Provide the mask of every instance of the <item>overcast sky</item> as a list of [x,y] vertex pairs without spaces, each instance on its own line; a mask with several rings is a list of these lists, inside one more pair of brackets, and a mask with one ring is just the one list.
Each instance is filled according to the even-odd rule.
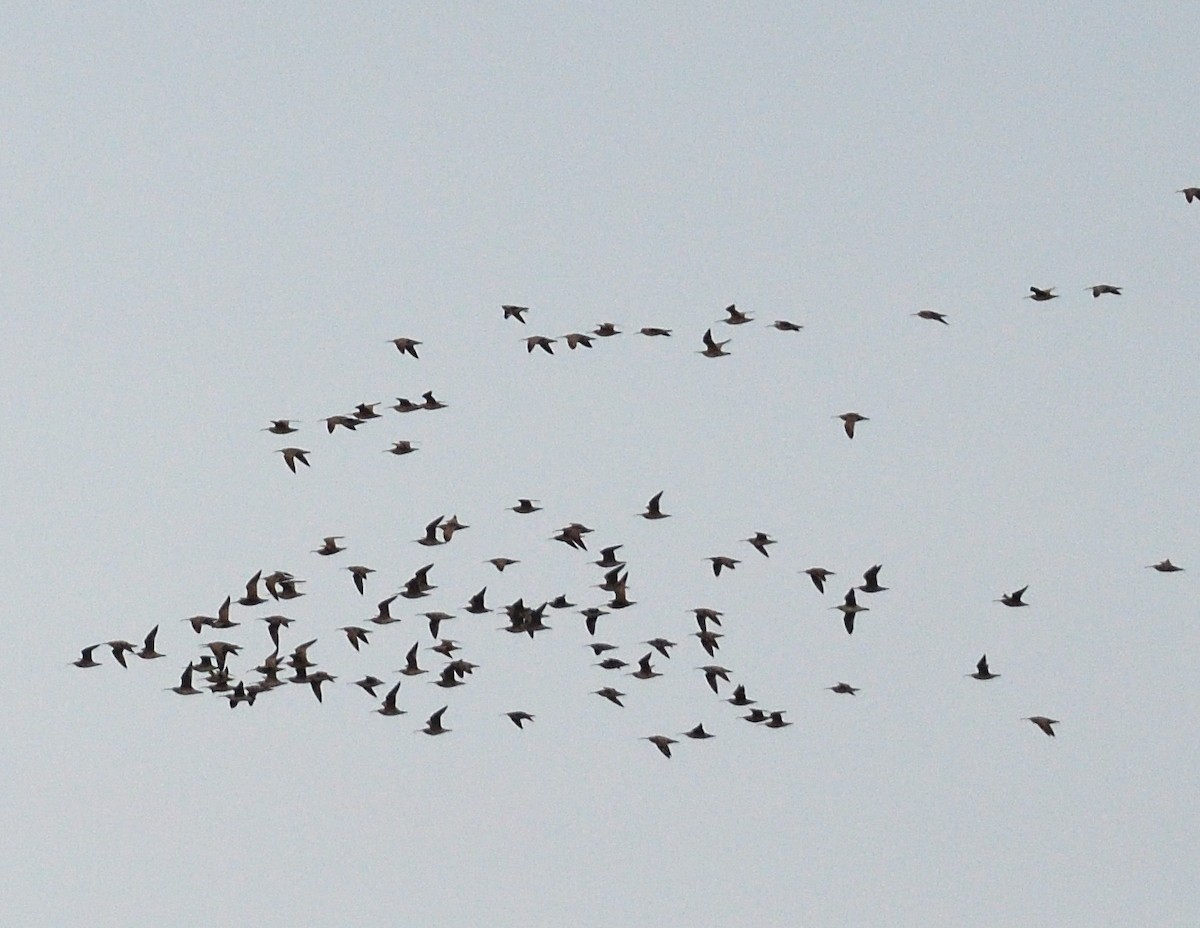
[[[1198,185],[1195,39],[1177,5],[926,4],[892,13],[870,4],[403,5],[30,5],[5,11],[0,39],[5,455],[0,691],[6,720],[0,808],[5,918],[20,925],[756,925],[1193,925],[1197,909],[1196,607],[1200,206],[1175,191]],[[319,704],[304,685],[264,694],[252,708],[167,691],[211,639],[245,647],[229,664],[245,680],[271,647],[260,615],[292,616],[283,650],[316,637],[310,656],[336,677]],[[622,543],[633,607],[601,618],[597,635],[633,665],[657,635],[680,643],[650,681],[595,667],[579,608],[606,604],[598,549]],[[452,692],[431,686],[443,659],[422,649],[427,676],[402,679],[397,719],[351,682],[371,673],[393,683],[410,645],[431,646],[426,610],[453,612],[443,631],[479,669]],[[195,635],[183,619],[214,612],[260,568],[302,578],[303,599],[232,610],[239,627]],[[428,562],[436,589],[355,653],[342,634]],[[711,692],[698,667],[714,662],[793,726],[769,731]],[[326,434],[321,418],[430,391],[449,405]],[[161,660],[70,666],[88,644],[142,637],[158,623]],[[500,633],[505,602],[572,600],[535,638]],[[851,637],[833,607],[871,564],[884,566]],[[725,612],[717,657],[702,653],[691,608]],[[455,514],[470,527],[439,548],[414,544],[431,518]],[[612,321],[624,334],[569,352],[560,337]],[[550,539],[574,520],[593,528],[585,553]],[[312,467],[289,473],[277,448],[305,447]],[[836,572],[822,596],[801,571],[815,565]],[[465,614],[466,599],[486,584],[490,615]],[[528,335],[558,337],[553,356],[525,351]],[[759,530],[778,540],[765,559],[743,540]],[[731,302],[755,318],[742,327],[717,323]],[[416,733],[445,704],[446,737]],[[313,555],[325,535],[344,535],[344,554]],[[709,326],[731,356],[700,356]],[[374,567],[361,597],[344,566]],[[658,490],[668,520],[637,518]],[[387,343],[400,335],[422,341],[414,360]],[[609,684],[627,694],[623,710],[592,693]],[[261,431],[283,416],[300,421],[290,437]],[[530,307],[526,325],[501,317],[506,302]],[[541,500],[531,516],[505,511],[521,496]],[[1028,584],[1024,610],[994,601]],[[836,415],[867,415],[850,441]],[[670,760],[641,737],[677,738]],[[1024,300],[1030,286],[1058,288],[1051,302]],[[968,678],[985,652],[997,680]],[[742,560],[716,579],[705,557]],[[1053,740],[1023,717],[1059,719]],[[1167,557],[1188,570],[1172,574],[1145,569]],[[1125,291],[1095,299],[1084,288],[1103,282]],[[680,736],[699,722],[716,737],[705,742]],[[518,731],[506,711],[537,716]],[[483,560],[520,559],[501,574]],[[417,453],[384,454],[400,438]]]

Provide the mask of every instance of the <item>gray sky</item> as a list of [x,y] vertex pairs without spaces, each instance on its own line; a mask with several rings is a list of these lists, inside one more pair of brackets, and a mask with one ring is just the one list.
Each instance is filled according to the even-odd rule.
[[[1118,14],[1071,2],[1055,6],[933,4],[890,14],[873,5],[461,4],[451,7],[27,6],[4,15],[2,364],[5,407],[3,694],[8,747],[0,778],[4,910],[14,925],[263,924],[729,925],[1194,924],[1197,817],[1195,579],[1200,570],[1195,489],[1200,208],[1174,191],[1197,184],[1194,44],[1174,5],[1128,4]],[[485,583],[490,606],[567,594],[582,607],[605,602],[594,558],[548,539],[576,519],[596,529],[588,548],[624,543],[635,607],[601,619],[599,635],[635,662],[657,634],[682,642],[650,682],[593,667],[581,616],[557,611],[536,640],[495,632],[503,618],[461,611]],[[164,692],[207,639],[241,642],[240,674],[270,650],[259,616],[280,610],[297,620],[284,645],[318,637],[312,656],[338,679],[319,705],[303,686],[266,694],[252,709]],[[368,672],[392,681],[413,641],[429,646],[425,609],[457,613],[444,629],[481,668],[453,693],[405,678],[396,720],[350,682]],[[705,687],[691,607],[725,611],[720,663],[792,728],[751,726]],[[181,620],[215,608],[261,567],[305,578],[304,599],[233,612],[241,627],[197,637]],[[428,561],[437,589],[355,654],[340,634]],[[326,435],[319,418],[431,389],[450,406]],[[137,641],[157,622],[164,660],[72,668],[81,647],[119,637]],[[526,354],[522,336],[588,331],[605,320],[626,331],[585,351]],[[831,608],[872,563],[885,565],[852,637]],[[428,520],[453,513],[472,526],[443,548],[414,545]],[[311,468],[292,476],[274,451],[291,443],[311,450]],[[733,356],[712,361],[697,354],[710,324]],[[837,572],[823,597],[799,571],[818,563]],[[328,560],[310,553],[326,534],[344,535],[348,551]],[[681,740],[669,762],[639,738],[658,732]],[[744,327],[713,325],[732,301],[756,318]],[[851,409],[870,417],[849,442],[834,416]],[[741,540],[761,529],[779,540],[766,560]],[[413,733],[445,703],[446,738]],[[703,557],[740,557],[735,572],[714,579]],[[295,437],[259,431],[279,416],[302,420]],[[399,357],[387,339],[420,338],[420,360]],[[658,489],[670,520],[635,517]],[[527,326],[501,319],[502,302],[531,306]],[[628,693],[623,711],[589,692],[608,684]],[[375,567],[362,598],[342,566]],[[985,651],[999,680],[965,679]],[[1058,287],[1058,301],[1024,301],[1029,285]],[[1027,610],[993,601],[1028,583]],[[504,511],[522,495],[543,503],[530,517]],[[678,735],[700,721],[717,737],[693,744]],[[500,714],[513,708],[538,716],[521,732]],[[1061,719],[1053,741],[1021,717]],[[1143,569],[1167,556],[1190,571],[1171,575]],[[1124,296],[1093,299],[1085,285],[1123,285]],[[501,575],[481,561],[500,554],[522,560]],[[397,438],[420,443],[401,459],[381,453]],[[843,679],[863,689],[852,699],[822,689]],[[913,317],[923,307],[947,313],[949,327]],[[673,328],[669,340],[633,334],[646,324]],[[767,328],[775,318],[803,323],[799,334]]]

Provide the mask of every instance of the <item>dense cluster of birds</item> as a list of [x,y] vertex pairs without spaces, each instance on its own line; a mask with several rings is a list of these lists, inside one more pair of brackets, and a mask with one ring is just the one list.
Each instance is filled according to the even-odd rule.
[[[212,615],[198,614],[182,619],[201,644],[192,648],[173,692],[182,696],[216,694],[232,707],[249,706],[276,690],[306,688],[318,702],[339,677],[317,663],[318,638],[285,645],[282,640],[296,620],[276,611],[303,595],[304,580],[289,571],[255,571],[245,583],[243,596],[227,596]],[[553,627],[546,620],[554,613],[576,616],[600,676],[620,674],[625,691],[610,683],[589,692],[622,709],[636,687],[660,677],[679,643],[661,635],[640,639],[629,661],[616,654],[624,647],[599,639],[602,618],[637,605],[630,597],[630,570],[619,554],[623,543],[599,547],[599,559],[587,562],[600,570],[602,581],[591,586],[606,597],[582,606],[564,593],[547,599],[522,597],[495,607],[486,604],[487,585],[468,597],[460,611],[476,617],[495,612],[506,617],[503,632],[532,639]],[[464,644],[442,636],[443,627],[457,618],[455,612],[428,610],[414,614],[423,621],[421,635],[406,648],[401,668],[365,674],[351,683],[379,705],[374,711],[385,718],[408,714],[401,706],[401,683],[429,673],[430,682],[447,691],[467,684],[479,665],[463,657]],[[718,663],[724,613],[708,605],[688,608],[695,621],[694,646],[709,662],[694,668],[699,693],[706,688],[743,714],[738,718],[770,730],[790,727],[786,708],[762,708],[732,670]],[[393,611],[399,599],[415,602],[437,590],[431,579],[435,562],[420,567],[395,591],[377,601],[374,615],[336,629],[353,652],[378,651],[376,635],[408,618]],[[96,652],[107,649],[116,664],[128,669],[130,657],[144,662],[160,659],[157,624],[138,644],[120,638],[85,646],[73,666],[86,669],[102,666]],[[846,634],[854,634],[858,616],[871,610],[859,600],[888,591],[880,582],[881,563],[867,567],[830,610],[839,612]],[[623,334],[616,324],[605,321],[588,332],[523,337],[528,352],[552,353],[561,340],[571,351]],[[442,548],[471,526],[441,513],[427,522],[415,542],[427,548]],[[358,403],[353,411],[321,418],[327,432],[353,431],[382,416],[378,402]],[[242,651],[256,646],[250,639],[237,643],[216,636],[243,625],[247,616],[263,625],[260,656],[239,669]],[[686,731],[641,736],[669,759],[679,738],[705,740],[715,736],[701,722]],[[581,522],[570,522],[551,533],[550,539],[590,556],[587,537],[594,530]],[[400,414],[444,409],[448,406],[426,390],[419,403],[400,396],[391,409]],[[358,563],[343,566],[358,597],[366,597],[375,569]],[[732,339],[716,340],[711,326],[701,335],[699,353],[708,358],[727,357]],[[651,523],[669,518],[661,491],[654,493],[636,515]],[[298,464],[311,468],[310,450],[293,445],[276,450],[294,474]],[[322,559],[347,553],[344,536],[330,535],[310,552]],[[838,573],[821,565],[802,569],[820,596]],[[778,540],[763,530],[740,540],[765,559]],[[430,736],[446,734],[447,704],[433,712],[418,731]],[[726,553],[705,557],[715,577],[738,567],[743,561]],[[546,512],[539,499],[519,498],[506,509],[524,518]],[[1028,585],[1000,594],[995,601],[1009,608],[1027,607]],[[868,417],[852,411],[835,415],[849,440]],[[739,326],[751,323],[754,317],[730,304],[716,324]],[[389,340],[403,357],[417,359],[422,342],[408,336]],[[273,419],[263,430],[277,436],[297,433],[299,419]],[[521,730],[537,716],[525,708],[511,708],[499,714]],[[981,682],[998,678],[984,653],[967,676]],[[503,319],[526,325],[530,307],[503,304]],[[1059,720],[1042,715],[1024,717],[1052,738]],[[1122,287],[1101,283],[1084,288],[1095,298],[1121,295]],[[497,556],[483,562],[500,573],[521,563],[521,559]],[[1027,299],[1043,302],[1058,298],[1054,287],[1031,287]],[[400,456],[417,451],[415,442],[399,439],[383,451]],[[860,688],[840,681],[824,687],[835,695],[854,696]],[[428,628],[426,651],[437,655],[439,666],[421,666],[421,639]],[[927,309],[911,314],[923,320],[950,325],[945,314]],[[636,331],[647,338],[672,338],[671,329],[647,326]],[[774,320],[767,325],[780,332],[799,332],[804,327],[789,320]],[[1145,566],[1162,574],[1184,570],[1167,559]],[[1184,188],[1187,203],[1200,198],[1200,188]]]

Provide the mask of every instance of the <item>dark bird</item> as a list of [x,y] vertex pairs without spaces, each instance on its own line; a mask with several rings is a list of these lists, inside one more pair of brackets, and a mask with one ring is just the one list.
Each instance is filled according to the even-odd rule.
[[142,659],[154,659],[166,656],[155,650],[155,642],[159,626],[155,625],[145,637],[143,647],[136,652],[137,656]]
[[580,346],[590,349],[593,344],[593,340],[592,336],[582,333],[569,333],[563,336],[570,350],[574,350]]
[[416,349],[422,342],[409,338],[403,337],[399,337],[389,340],[397,349],[402,354],[408,354],[415,358],[419,357]]
[[599,695],[613,703],[623,708],[623,704],[620,700],[625,694],[611,687],[605,687],[599,690],[593,691],[595,695]]
[[399,709],[397,705],[397,697],[401,684],[399,680],[386,694],[380,708],[375,710],[377,713],[388,717],[406,714],[404,710]]
[[599,337],[611,337],[621,334],[614,323],[609,322],[605,322],[599,324],[592,334]]
[[360,648],[360,644],[369,644],[368,636],[370,633],[366,630],[358,626],[345,626],[338,629],[344,632],[349,642],[357,652]]
[[1189,187],[1176,191],[1176,192],[1184,194],[1187,203],[1191,203],[1200,197],[1200,187]]
[[458,642],[450,639],[441,639],[438,644],[428,649],[451,659],[456,651],[463,650]]
[[918,317],[927,320],[940,322],[945,325],[949,325],[945,315],[929,309],[919,311],[913,314]]
[[700,740],[714,737],[713,735],[705,730],[702,723],[683,733],[688,738]]
[[863,421],[869,421],[869,417],[862,416],[855,412],[849,412],[834,417],[843,420],[844,429],[849,439],[853,439],[855,430],[856,423]]
[[412,441],[408,440],[398,440],[393,443],[392,447],[383,450],[385,453],[389,453],[397,456],[409,454],[415,452],[417,449]]
[[1047,735],[1052,737],[1056,736],[1052,726],[1059,723],[1059,721],[1042,716],[1035,716],[1031,717],[1024,717],[1024,720],[1029,720],[1043,731]]
[[443,403],[435,398],[433,391],[428,391],[421,395],[425,401],[421,408],[432,411],[438,409],[446,408],[447,404]]
[[706,607],[699,607],[691,610],[695,617],[701,632],[707,631],[707,626],[710,622],[715,625],[721,626],[721,618],[725,613]]
[[737,310],[735,304],[731,304],[724,309],[728,317],[719,321],[723,322],[730,325],[738,325],[747,323],[754,318],[741,311]]
[[639,330],[639,334],[652,337],[658,336],[659,337],[671,336],[671,330],[657,327],[644,327]]
[[484,563],[491,563],[498,571],[503,572],[506,567],[520,563],[519,559],[515,559],[504,557],[495,557],[484,561]]
[[628,663],[616,658],[606,658],[595,665],[607,670],[617,670],[628,666]]
[[737,564],[741,563],[740,560],[725,556],[712,556],[705,559],[711,562],[714,575],[719,577],[722,569],[734,570]]
[[769,718],[765,723],[765,727],[772,728],[780,728],[789,726],[794,723],[788,722],[783,720],[783,711],[776,711],[769,713]]
[[855,591],[852,587],[845,595],[843,604],[831,608],[835,609],[842,612],[845,627],[848,634],[852,634],[854,628],[855,616],[862,611],[869,611],[868,607],[859,606],[856,601]]
[[741,707],[746,706],[753,705],[756,701],[748,698],[743,684],[739,684],[734,688],[733,696],[725,700],[735,706]]
[[414,676],[426,673],[427,671],[419,667],[417,661],[417,657],[418,643],[414,643],[406,655],[406,666],[397,672],[407,676]]
[[1183,571],[1184,568],[1174,565],[1169,558],[1153,565],[1148,565],[1147,569],[1154,569],[1159,572],[1176,572]]
[[352,415],[361,422],[376,418],[381,418],[380,414],[375,411],[375,407],[381,404],[377,402],[371,403],[358,403]]
[[654,648],[666,658],[671,658],[667,650],[678,645],[676,643],[661,637],[659,637],[642,642]]
[[398,397],[397,404],[390,408],[400,413],[408,413],[420,410],[426,408],[424,404],[417,404],[406,398]]
[[1090,290],[1094,299],[1102,295],[1107,294],[1120,296],[1122,288],[1107,284],[1098,284],[1083,289]]
[[798,332],[802,330],[803,326],[793,322],[785,320],[777,320],[769,326],[783,332]]
[[1031,293],[1024,297],[1036,301],[1047,301],[1058,297],[1058,294],[1053,293],[1054,287],[1044,289],[1031,286],[1030,289]]
[[541,510],[542,507],[534,505],[537,501],[524,498],[520,498],[515,506],[509,508],[514,512],[521,514],[529,514]]
[[358,426],[362,424],[360,420],[351,416],[339,415],[335,415],[322,419],[326,424],[328,433],[332,435],[337,426],[354,432]]
[[863,577],[865,582],[856,589],[866,593],[873,593],[885,591],[889,589],[878,584],[878,575],[882,565],[876,564],[863,573]]
[[585,625],[589,635],[595,636],[598,618],[603,615],[608,614],[607,610],[597,607],[589,607],[579,611],[585,618]]
[[984,654],[978,662],[976,672],[968,675],[979,680],[989,680],[1001,676],[998,674],[991,673],[989,669],[986,654]]
[[307,467],[311,466],[306,456],[310,452],[304,449],[293,447],[278,449],[277,453],[281,453],[284,457],[285,462],[292,473],[296,473],[296,463],[297,461]]
[[729,356],[730,352],[724,350],[724,346],[728,344],[730,340],[715,341],[712,336],[711,328],[704,333],[702,340],[705,347],[700,353],[706,357],[713,358],[725,356]]
[[762,709],[756,708],[751,708],[748,715],[741,717],[745,720],[752,723],[759,723],[766,722],[768,717],[766,713]]
[[282,615],[273,615],[260,618],[267,623],[269,635],[275,647],[279,648],[279,628],[290,626],[295,620]]
[[639,679],[650,679],[662,675],[661,673],[654,671],[651,665],[652,654],[647,652],[639,661],[639,669],[629,675]]
[[270,426],[261,430],[281,435],[294,433],[298,430],[292,426],[295,420],[285,419],[273,420]]
[[523,729],[523,723],[526,721],[532,721],[535,717],[530,713],[522,711],[511,711],[504,714],[520,729]]
[[113,640],[106,643],[111,649],[114,658],[122,667],[127,668],[127,664],[125,658],[126,653],[137,653],[137,647],[127,641],[121,640]]
[[704,672],[708,684],[714,693],[719,693],[717,680],[719,679],[730,683],[728,675],[730,672],[728,669],[718,665],[706,665],[697,669]]
[[503,305],[502,308],[504,314],[503,319],[515,318],[520,323],[524,324],[526,320],[524,319],[523,314],[529,311],[528,307],[512,305]]
[[181,675],[180,684],[170,689],[179,695],[198,695],[202,691],[193,687],[193,665],[189,663]]
[[484,600],[487,588],[485,587],[470,598],[468,604],[465,608],[465,611],[471,614],[484,614],[492,611],[484,604]]
[[364,587],[365,581],[368,575],[375,572],[375,569],[360,565],[353,565],[343,568],[351,572],[355,586],[361,596],[365,593]]
[[584,550],[588,550],[582,536],[592,530],[578,523],[573,523],[561,529],[554,539],[565,543],[572,547]]
[[420,614],[428,620],[431,637],[438,638],[440,625],[443,622],[454,618],[451,614],[440,611],[433,611]]
[[691,634],[698,638],[704,649],[710,657],[715,656],[715,651],[719,649],[718,640],[724,636],[722,634],[706,630],[702,630]]
[[444,540],[437,538],[437,531],[444,517],[440,515],[426,525],[423,536],[415,541],[420,544],[426,546],[435,546],[443,544]]
[[398,617],[393,616],[390,612],[390,606],[395,600],[399,594],[395,594],[380,601],[377,605],[377,615],[367,620],[374,624],[383,625],[396,623],[402,620]]
[[1003,594],[1001,598],[995,601],[1000,602],[1009,607],[1020,607],[1029,605],[1021,599],[1029,587],[1027,585],[1011,593]]
[[318,702],[323,702],[322,684],[329,683],[336,681],[336,677],[324,671],[318,671],[317,673],[309,675],[305,681],[309,684]]
[[601,549],[601,558],[593,562],[597,566],[607,569],[615,569],[625,567],[625,562],[620,560],[616,556],[616,551],[623,547],[623,544],[618,544]]
[[663,735],[652,735],[639,740],[647,740],[654,744],[662,754],[668,758],[672,757],[670,747],[678,742]]
[[667,518],[670,514],[663,513],[660,508],[660,502],[663,491],[659,491],[648,501],[645,512],[639,513],[644,519],[653,520]]
[[556,340],[545,336],[534,335],[536,336],[530,336],[524,339],[527,347],[527,352],[530,353],[536,348],[540,348],[548,354],[553,354],[552,345]]
[[461,522],[457,519],[457,515],[452,515],[450,519],[444,521],[438,526],[442,534],[442,539],[444,543],[450,541],[456,532],[470,528],[470,526]]
[[593,651],[594,656],[598,656],[609,651],[616,650],[618,646],[603,642],[592,642],[583,646],[590,649]]
[[445,688],[450,688],[463,685],[462,675],[456,672],[453,666],[447,664],[443,669],[438,679],[433,682],[440,687]]
[[420,730],[429,735],[440,735],[452,731],[442,726],[442,719],[445,712],[448,707],[444,705],[442,708],[434,712],[429,718],[425,727]]
[[828,577],[836,575],[834,572],[821,567],[811,567],[801,572],[808,575],[819,592],[823,594],[825,581]]
[[768,546],[776,543],[775,539],[771,539],[767,533],[759,531],[752,536],[744,540],[749,543],[764,556],[769,556]]
[[312,551],[322,556],[330,556],[345,550],[345,547],[337,544],[338,541],[342,540],[345,536],[326,536],[323,540],[323,546]]
[[383,684],[384,681],[374,676],[368,675],[362,679],[354,682],[354,684],[362,688],[372,697],[376,697],[375,689]]
[[261,577],[261,570],[253,575],[245,585],[245,595],[239,598],[238,603],[244,606],[254,606],[269,602],[258,593],[258,583]]
[[94,651],[102,645],[97,644],[82,649],[80,658],[73,662],[74,666],[81,668],[88,668],[100,666],[100,662],[96,661],[93,656]]
[[860,689],[843,682],[839,682],[838,684],[826,688],[835,693],[842,694],[855,695]]

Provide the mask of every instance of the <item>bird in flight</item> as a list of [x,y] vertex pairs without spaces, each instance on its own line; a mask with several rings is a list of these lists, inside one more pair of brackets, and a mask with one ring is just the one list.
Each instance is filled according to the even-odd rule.
[[311,466],[307,458],[309,451],[296,447],[288,447],[286,448],[278,449],[277,453],[281,453],[284,457],[284,461],[292,473],[296,473],[296,463],[297,461],[307,467]]
[[1105,294],[1121,296],[1121,288],[1119,287],[1107,284],[1099,284],[1084,288],[1091,291],[1093,298],[1097,298]]
[[705,559],[711,562],[714,575],[719,577],[722,569],[734,570],[737,564],[741,563],[740,560],[725,556],[712,556]]
[[1003,594],[1001,598],[995,601],[1000,602],[1009,607],[1016,607],[1029,606],[1022,598],[1029,586],[1027,585],[1011,593]]
[[883,565],[877,564],[871,567],[863,574],[864,584],[856,588],[860,591],[867,593],[873,593],[885,591],[889,589],[878,584],[878,575]]
[[945,315],[936,311],[927,309],[916,312],[913,315],[925,320],[936,321],[948,326],[949,324]]
[[663,735],[653,735],[642,738],[641,740],[647,740],[654,744],[663,755],[668,758],[672,757],[670,747],[679,742]]
[[986,655],[985,653],[978,662],[976,672],[968,675],[979,680],[991,680],[1001,675],[990,672]]
[[769,557],[768,546],[776,543],[776,540],[770,538],[768,534],[760,531],[752,536],[743,540],[751,544],[757,551],[764,556]]
[[520,323],[524,324],[526,321],[522,315],[530,311],[528,307],[513,305],[502,305],[504,319],[514,318]]
[[442,718],[448,706],[443,706],[442,708],[434,712],[429,718],[425,727],[421,731],[432,736],[440,735],[452,731],[442,726]]
[[801,572],[808,575],[819,592],[823,594],[825,581],[828,577],[836,575],[833,571],[820,567],[811,567]]
[[1176,572],[1183,571],[1184,568],[1174,565],[1169,558],[1153,565],[1148,565],[1146,569],[1154,569],[1159,572]]
[[725,308],[727,317],[719,321],[729,325],[740,325],[752,321],[753,317],[742,311],[737,310],[736,304],[731,304]]
[[715,341],[712,336],[711,328],[704,333],[702,340],[705,347],[700,353],[706,357],[713,358],[725,356],[729,356],[731,352],[725,351],[724,346],[728,344],[730,340]]
[[343,536],[326,536],[323,540],[323,546],[312,551],[322,556],[329,556],[345,550],[345,546],[341,546],[336,543],[345,537]]
[[286,419],[281,419],[277,420],[271,420],[271,425],[261,430],[281,435],[288,434],[298,431],[293,425],[294,420]]
[[1054,287],[1048,288],[1040,288],[1032,286],[1028,289],[1032,292],[1024,298],[1040,302],[1051,300],[1060,296],[1054,293]]
[[854,628],[855,618],[857,614],[863,611],[869,611],[869,607],[863,607],[857,604],[854,588],[850,588],[845,595],[843,604],[831,608],[843,612],[844,625],[848,634],[852,634]]
[[415,358],[419,357],[416,349],[422,342],[409,338],[403,337],[399,337],[389,340],[397,349],[402,354],[408,354]]
[[1184,194],[1187,203],[1191,203],[1195,200],[1200,199],[1200,187],[1190,187],[1175,191]]
[[786,320],[776,320],[768,326],[777,330],[787,332],[798,332],[802,330],[803,326],[794,322]]
[[843,421],[845,431],[849,439],[854,439],[855,424],[862,421],[869,421],[869,417],[862,416],[856,412],[848,412],[834,417]]
[[638,513],[644,518],[650,520],[655,520],[669,517],[669,514],[663,513],[660,507],[660,502],[663,491],[659,491],[647,503],[646,510],[642,513]]
[[825,688],[835,693],[842,694],[854,695],[861,689],[840,681],[836,685]]
[[520,729],[523,729],[523,723],[526,721],[531,721],[536,717],[529,713],[522,711],[511,711],[504,714]]
[[1059,720],[1052,719],[1042,716],[1034,716],[1032,717],[1024,717],[1024,720],[1029,720],[1039,728],[1047,735],[1052,737],[1056,736],[1055,732],[1051,726],[1059,724]]

